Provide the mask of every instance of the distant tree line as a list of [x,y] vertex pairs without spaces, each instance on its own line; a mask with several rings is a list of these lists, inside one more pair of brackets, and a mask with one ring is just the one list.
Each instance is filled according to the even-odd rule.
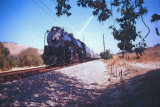
[[12,42],[4,42],[6,41],[0,43],[11,43],[16,44],[18,43]]
[[157,44],[153,46],[156,47],[160,46],[160,43],[157,43]]
[[43,63],[42,57],[39,54],[35,48],[28,48],[22,51],[16,56],[11,56],[10,53],[9,49],[5,47],[4,46],[0,41],[0,70],[5,71],[3,70],[8,70],[14,67],[22,67],[26,66],[30,67],[31,66],[35,66],[42,65]]

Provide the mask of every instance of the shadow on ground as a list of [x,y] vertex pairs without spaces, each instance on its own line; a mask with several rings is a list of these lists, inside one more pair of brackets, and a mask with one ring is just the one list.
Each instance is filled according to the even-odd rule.
[[119,83],[112,85],[108,86],[104,91],[102,95],[96,100],[96,106],[101,107],[160,107],[160,69],[156,69],[158,70],[153,70],[148,72],[148,73],[134,77],[127,81],[123,83]]
[[19,80],[15,80],[11,82],[8,82],[0,84],[0,105],[1,107],[12,106],[32,106],[36,107],[43,106],[66,106],[70,107],[81,106],[93,106],[94,99],[96,99],[98,95],[96,94],[100,93],[100,91],[92,89],[85,89],[84,87],[86,84],[79,82],[75,78],[71,78],[65,75],[58,72],[52,71],[50,72],[36,75],[32,76]]
[[[93,89],[87,89],[83,87],[87,85],[81,82],[78,82],[78,80],[74,78],[71,78],[67,76],[57,72],[53,71],[46,73],[28,77],[21,80],[17,80],[0,84],[0,105],[1,107],[12,106],[32,106],[36,107],[43,106],[58,106],[75,107],[79,106],[84,107],[84,106],[89,107],[97,106],[98,107],[159,107],[160,105],[160,69],[157,70],[154,70],[149,72],[145,74],[134,77],[127,81],[124,81],[124,83],[119,83],[112,85],[108,86],[103,92],[99,90]],[[98,94],[102,93],[100,96]]]

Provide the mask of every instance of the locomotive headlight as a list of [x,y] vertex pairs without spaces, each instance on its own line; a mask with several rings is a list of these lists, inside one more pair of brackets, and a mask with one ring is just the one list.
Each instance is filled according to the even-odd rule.
[[52,39],[53,41],[57,39],[55,38],[54,36]]
[[52,40],[53,41],[59,41],[60,39],[60,33],[57,33],[53,35]]
[[55,28],[52,30],[56,31],[58,29]]

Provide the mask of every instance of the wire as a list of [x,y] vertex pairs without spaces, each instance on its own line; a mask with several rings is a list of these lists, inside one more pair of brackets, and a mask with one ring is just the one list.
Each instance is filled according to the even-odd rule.
[[[70,21],[68,17],[64,18],[67,19],[68,22],[71,26],[72,31],[75,31],[72,29],[75,29],[75,25]],[[74,27],[73,28],[73,26],[74,26]]]
[[[55,13],[41,0],[40,0],[41,4],[45,6],[44,7],[48,9],[52,15],[53,14]],[[68,28],[69,26],[62,21],[62,20],[58,18],[58,20],[60,23]],[[53,1],[52,0],[52,2],[53,2]]]
[[[33,1],[39,8],[42,9],[47,15],[50,16],[53,20],[57,21],[60,25],[65,25],[62,21],[56,19],[52,14],[54,14],[54,12],[45,3],[40,0],[41,4],[43,4],[43,5],[45,8],[43,8],[41,5],[38,4],[37,2],[34,0]],[[47,10],[45,8],[47,8]],[[47,10],[49,10],[49,12]],[[49,13],[49,12],[51,12]],[[51,13],[51,14],[50,14]]]
[[112,3],[111,5],[112,0],[110,0],[111,10],[112,16],[111,14],[113,21],[113,25],[115,28],[115,22],[113,14]]
[[52,15],[51,15],[41,6],[35,1],[33,0],[34,3],[41,9],[49,16],[52,18],[53,18]]
[[[55,14],[54,13],[42,0],[40,0],[41,4],[47,9],[48,9],[51,14]],[[53,15],[54,20],[58,21],[58,23],[62,23],[60,24],[65,25],[65,23],[63,23],[63,21],[59,19],[57,20]]]
[[45,3],[41,0],[40,1],[50,12],[54,14],[54,13]]

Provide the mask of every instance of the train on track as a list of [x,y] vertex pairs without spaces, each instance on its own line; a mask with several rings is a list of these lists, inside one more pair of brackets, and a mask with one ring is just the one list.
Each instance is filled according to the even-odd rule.
[[54,28],[53,26],[51,30],[47,32],[47,43],[49,44],[44,46],[44,50],[43,59],[45,64],[48,65],[52,65],[61,66],[65,65],[67,66],[72,63],[80,62],[84,62],[93,59],[93,58],[98,56],[99,55],[94,55],[94,52],[89,49],[83,42],[78,39],[75,38],[72,33],[69,33],[65,32],[63,28],[57,27],[55,26]]

